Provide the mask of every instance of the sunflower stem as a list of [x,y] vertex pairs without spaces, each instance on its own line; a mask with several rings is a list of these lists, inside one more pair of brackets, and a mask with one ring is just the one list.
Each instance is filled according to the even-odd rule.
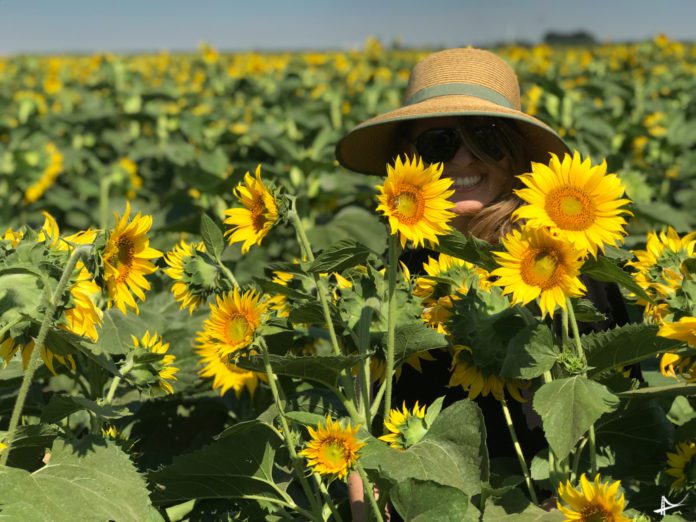
[[[577,354],[581,361],[586,362],[585,354],[582,345],[580,337],[579,329],[572,305],[571,299],[567,297],[567,305],[569,317],[577,352]],[[597,467],[596,446],[594,424],[592,424],[589,429],[589,450],[591,471],[593,475],[596,474]],[[583,376],[586,376],[586,372],[583,372]]]
[[22,317],[18,317],[5,325],[1,328],[0,329],[0,341],[1,343],[4,339],[5,334],[12,328],[21,322],[23,318]]
[[0,457],[0,465],[6,466],[10,454],[25,401],[35,372],[39,366],[40,354],[44,349],[46,337],[55,315],[58,303],[62,297],[69,283],[77,263],[92,247],[91,244],[78,246],[72,253],[65,266],[60,279],[48,303],[43,321],[42,321],[36,341],[28,362],[11,416],[7,433],[6,448]]
[[220,259],[216,259],[216,261],[222,272],[233,285],[233,287],[240,288],[238,283],[232,272],[224,265]]
[[572,329],[573,337],[576,349],[577,355],[583,362],[585,358],[584,350],[583,350],[578,326],[572,305],[572,302],[570,298],[567,298],[567,306],[570,325]]
[[261,351],[265,370],[274,401],[279,412],[279,416],[285,441],[296,476],[300,482],[303,490],[312,507],[315,518],[321,519],[321,507],[318,503],[314,493],[305,476],[303,467],[300,459],[296,451],[296,444],[294,436],[288,425],[283,404],[280,398],[279,385],[276,381],[276,376],[271,365],[267,346],[265,340],[261,337],[258,342]]
[[[339,356],[343,354],[335,330],[330,310],[328,294],[329,294],[327,284],[317,273],[313,272],[312,274],[315,284],[333,349],[334,354]],[[295,201],[293,198],[292,203],[292,207],[287,216],[296,232],[303,256],[307,261],[312,262],[315,260],[310,243],[301,220],[295,208]],[[349,399],[355,404],[355,390],[352,376],[349,369],[347,369],[341,372],[341,380]]]
[[106,396],[104,400],[104,404],[110,404],[113,400],[116,391],[122,379],[134,366],[134,361],[131,359],[126,363],[120,371],[120,374],[115,376],[111,384]]
[[[556,468],[558,462],[557,461],[556,456],[552,449],[549,447],[548,459],[549,467],[549,479],[551,483],[552,488],[556,491],[558,485],[561,481],[559,478],[559,474]],[[544,371],[543,377],[544,383],[548,384],[548,383],[552,382],[553,378],[550,370]]]
[[387,313],[387,347],[385,377],[386,385],[383,416],[384,420],[388,419],[392,401],[392,393],[394,366],[395,350],[395,331],[396,315],[395,298],[396,276],[398,268],[399,247],[398,238],[398,234],[390,234],[389,238],[387,276],[388,274]]
[[365,471],[358,461],[355,465],[355,467],[359,474],[363,483],[363,487],[367,498],[369,502],[376,520],[379,522],[385,522],[381,511],[374,496],[374,488]]
[[533,486],[530,473],[520,444],[514,427],[512,418],[505,398],[503,398],[500,402],[505,418],[506,422],[523,474],[525,478],[525,482],[528,488],[531,500],[536,504],[538,504],[538,500]]
[[360,387],[362,395],[362,406],[365,418],[365,427],[371,434],[371,418],[370,387],[370,358],[367,356],[369,348],[370,338],[370,325],[373,317],[374,309],[370,307],[364,307],[361,316],[359,324],[359,341],[358,346],[361,354],[364,358],[361,362],[361,370]]
[[594,424],[592,424],[589,429],[589,447],[590,459],[591,473],[594,477],[597,473],[597,461],[596,450],[595,431]]
[[386,378],[381,384],[379,389],[375,395],[373,401],[370,411],[372,417],[376,416],[386,389]]
[[344,522],[326,486],[317,473],[313,473],[312,475],[315,482],[325,502],[329,507],[334,518],[336,522]]
[[587,438],[583,438],[577,448],[574,455],[573,459],[572,468],[570,471],[570,479],[573,483],[577,480],[579,465],[581,456],[585,446],[589,440]]
[[568,321],[568,311],[566,306],[562,310],[562,325],[561,323],[562,331],[562,346],[565,347],[569,340]]

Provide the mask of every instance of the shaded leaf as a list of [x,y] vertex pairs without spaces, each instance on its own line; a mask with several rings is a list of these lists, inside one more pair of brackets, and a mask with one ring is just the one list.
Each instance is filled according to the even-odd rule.
[[439,237],[439,245],[432,245],[433,250],[473,263],[490,271],[498,267],[494,257],[491,253],[492,246],[487,242],[472,236],[466,236],[456,230],[454,230],[447,235]]
[[351,240],[346,239],[333,244],[318,255],[308,270],[315,273],[322,273],[341,272],[349,268],[365,263],[370,252],[367,248]]
[[49,401],[46,407],[42,410],[41,417],[42,422],[51,423],[55,423],[78,411],[85,410],[91,412],[100,417],[107,418],[119,418],[129,413],[124,410],[117,410],[111,406],[107,405],[100,405],[95,402],[83,397],[54,394]]
[[373,438],[367,439],[367,446],[361,450],[361,462],[365,469],[375,471],[380,476],[397,484],[410,479],[432,482],[457,489],[470,497],[481,492],[481,481],[486,480],[488,475],[487,452],[485,442],[485,428],[481,412],[476,404],[466,399],[453,404],[441,412],[423,439],[406,450],[393,449],[383,442]]
[[477,522],[479,517],[478,510],[471,504],[467,495],[460,490],[452,487],[442,485],[435,482],[409,479],[401,482],[395,487],[390,490],[390,499],[399,515],[406,521],[419,522],[448,522],[453,520]]
[[201,235],[206,249],[215,259],[219,259],[225,247],[225,243],[222,231],[220,229],[217,225],[205,212],[201,217]]
[[586,351],[590,375],[609,369],[630,365],[659,353],[679,346],[681,342],[660,337],[657,337],[658,326],[641,323],[642,324],[628,324],[600,332],[594,332],[581,336],[582,344]]
[[172,464],[149,474],[149,479],[156,485],[152,500],[156,503],[181,502],[192,499],[245,498],[280,500],[283,496],[282,490],[275,484],[272,473],[274,457],[282,442],[275,431],[268,425],[258,421],[251,421],[238,424],[227,430],[214,442],[200,450],[174,458]]
[[653,301],[646,293],[633,279],[629,274],[607,257],[603,256],[596,258],[589,257],[582,266],[581,273],[587,275],[596,281],[617,283],[646,301],[651,302]]
[[544,431],[550,446],[561,460],[566,458],[577,442],[595,421],[599,419],[603,414],[615,410],[620,400],[604,386],[596,382],[580,376],[569,377],[543,384],[535,394],[533,402],[534,409],[538,412],[542,419]]
[[[333,355],[325,356],[301,356],[269,354],[270,363],[275,374],[311,380],[323,383],[329,386],[335,385],[342,370],[353,367],[363,358],[359,355],[337,356]],[[256,355],[248,357],[241,357],[235,360],[235,364],[244,369],[260,372],[265,372],[262,355]]]
[[32,473],[20,469],[7,467],[0,469],[0,501],[3,519],[22,521],[26,520],[55,522],[81,520],[111,520],[140,522],[150,517],[150,504],[146,484],[125,453],[113,443],[92,437],[80,440],[77,444],[72,445],[60,440],[55,442],[47,465]]
[[558,358],[558,352],[554,343],[553,335],[549,327],[544,324],[540,324],[527,326],[522,330],[511,340],[505,353],[501,371],[502,376],[511,378],[532,379],[541,375],[552,368]]

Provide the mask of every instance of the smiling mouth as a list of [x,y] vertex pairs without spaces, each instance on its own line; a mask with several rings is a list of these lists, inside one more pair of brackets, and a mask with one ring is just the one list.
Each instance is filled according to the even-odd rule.
[[483,176],[478,176],[456,177],[454,180],[453,188],[456,190],[465,190],[473,188],[477,185],[483,180]]

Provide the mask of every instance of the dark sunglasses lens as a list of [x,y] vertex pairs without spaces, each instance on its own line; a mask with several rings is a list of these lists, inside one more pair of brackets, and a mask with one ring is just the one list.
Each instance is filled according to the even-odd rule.
[[499,161],[503,159],[505,154],[498,145],[501,139],[498,129],[494,125],[487,127],[482,127],[474,130],[473,134],[478,145],[485,154],[495,161]]
[[418,153],[426,163],[433,163],[446,162],[452,159],[455,155],[461,144],[460,137],[455,129],[431,129],[420,134],[416,139],[414,144]]

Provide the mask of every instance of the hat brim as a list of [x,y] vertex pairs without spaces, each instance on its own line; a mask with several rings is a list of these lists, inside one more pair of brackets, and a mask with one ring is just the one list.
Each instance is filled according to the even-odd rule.
[[338,142],[336,148],[336,157],[339,163],[348,169],[365,174],[386,175],[386,163],[393,162],[397,149],[399,138],[399,128],[404,122],[427,118],[457,116],[484,116],[515,119],[519,131],[526,141],[526,149],[531,161],[547,163],[551,152],[560,155],[571,151],[561,137],[543,122],[518,110],[507,108],[475,97],[459,95],[448,95],[428,99],[421,102],[399,108],[368,120],[357,126]]

